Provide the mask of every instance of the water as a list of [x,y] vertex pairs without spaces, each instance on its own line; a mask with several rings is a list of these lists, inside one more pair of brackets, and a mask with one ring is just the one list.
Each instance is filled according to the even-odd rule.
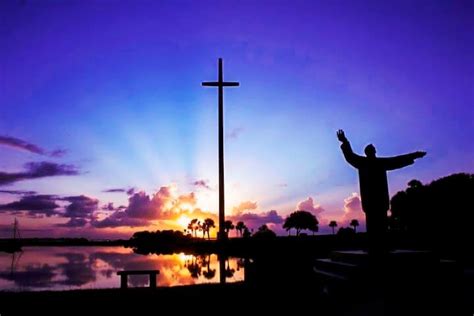
[[[155,269],[160,271],[157,280],[157,286],[172,286],[219,282],[219,263],[217,255],[213,254],[196,256],[180,253],[168,255],[142,255],[133,253],[132,249],[121,247],[108,247],[86,246],[84,247],[24,247],[23,252],[12,254],[0,252],[0,291],[72,290],[79,289],[118,288],[120,284],[120,278],[115,272],[122,270],[146,270]],[[244,271],[242,259],[234,258],[228,258],[225,263],[226,282],[244,281]],[[129,287],[135,287],[148,286],[148,275],[129,276]]]

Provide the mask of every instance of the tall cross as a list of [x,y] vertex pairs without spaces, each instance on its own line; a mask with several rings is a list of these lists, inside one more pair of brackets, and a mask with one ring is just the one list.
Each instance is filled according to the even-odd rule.
[[219,226],[218,239],[221,240],[225,239],[227,237],[224,229],[225,223],[225,204],[224,167],[224,133],[223,110],[223,88],[228,87],[239,86],[239,82],[225,82],[223,79],[223,67],[222,58],[218,58],[218,82],[203,82],[201,86],[218,87],[218,151],[219,161],[218,165],[219,173]]

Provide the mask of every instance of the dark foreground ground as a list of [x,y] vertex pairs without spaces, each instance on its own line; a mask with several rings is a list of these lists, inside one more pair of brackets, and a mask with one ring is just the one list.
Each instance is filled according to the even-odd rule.
[[54,292],[24,292],[18,293],[0,292],[0,312],[1,316],[18,315],[89,315],[103,313],[107,315],[122,314],[132,315],[165,314],[202,314],[211,315],[223,313],[245,315],[263,314],[320,315],[474,315],[474,274],[472,270],[448,275],[421,275],[377,277],[360,280],[356,282],[328,283],[310,273],[307,266],[282,260],[281,264],[265,265],[265,271],[256,271],[260,275],[249,282],[229,284],[213,284],[151,289],[139,288],[123,290],[119,289],[89,290]]

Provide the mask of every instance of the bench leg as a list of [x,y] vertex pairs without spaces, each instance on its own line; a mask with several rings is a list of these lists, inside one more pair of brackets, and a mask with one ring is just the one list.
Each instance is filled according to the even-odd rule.
[[121,289],[127,289],[128,285],[128,280],[127,275],[121,275]]
[[156,288],[156,274],[152,273],[154,274],[150,274],[149,276],[149,280],[150,288]]

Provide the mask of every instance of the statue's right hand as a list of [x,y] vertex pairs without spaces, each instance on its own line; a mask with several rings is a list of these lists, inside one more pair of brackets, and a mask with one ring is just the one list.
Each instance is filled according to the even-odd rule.
[[341,129],[339,129],[336,134],[337,134],[337,137],[340,142],[346,142],[347,140],[347,138],[346,138],[343,130]]
[[414,153],[415,160],[416,159],[421,158],[425,156],[426,154],[426,152],[422,151],[418,151]]

